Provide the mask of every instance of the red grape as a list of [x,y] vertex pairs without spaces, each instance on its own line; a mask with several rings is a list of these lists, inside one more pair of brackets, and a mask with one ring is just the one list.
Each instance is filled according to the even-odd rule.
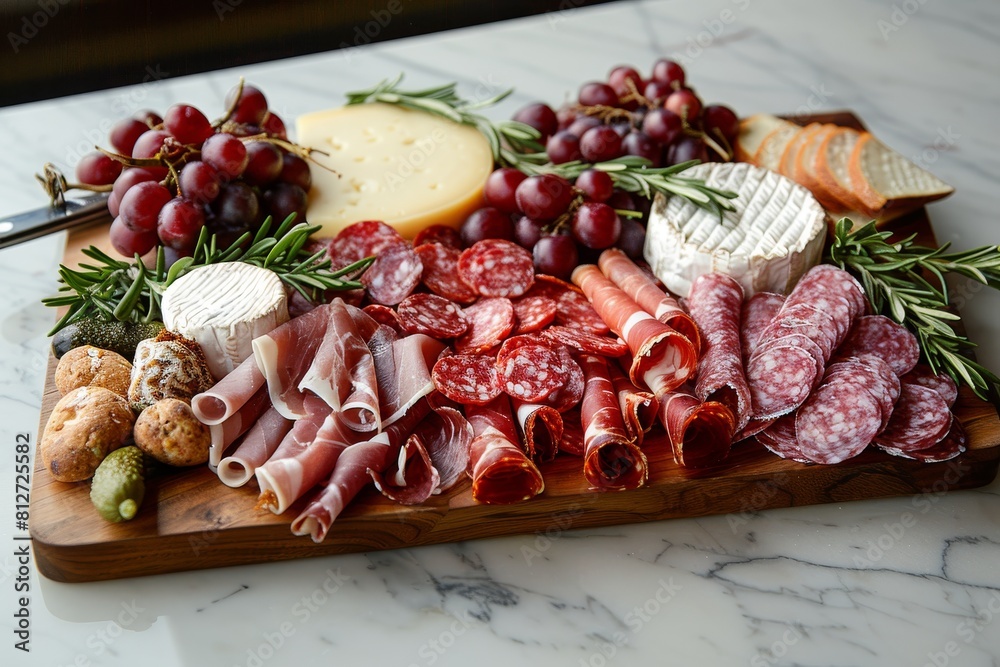
[[664,145],[670,144],[680,135],[683,125],[681,118],[675,113],[666,109],[653,109],[648,112],[644,118],[642,125],[642,131],[655,141]]
[[634,85],[636,91],[641,91],[643,87],[643,83],[641,75],[633,68],[629,66],[618,66],[610,71],[608,82],[619,98],[629,95],[632,91],[629,82]]
[[621,220],[621,231],[616,245],[630,257],[637,260],[643,259],[643,255],[645,240],[645,228],[639,221],[629,218]]
[[287,140],[287,132],[286,127],[281,118],[272,112],[268,112],[263,121],[261,127],[262,130],[272,137]]
[[662,105],[664,101],[674,90],[667,84],[655,80],[651,80],[645,84],[643,91],[643,96],[652,102],[656,106]]
[[515,195],[518,209],[533,219],[543,221],[553,220],[566,212],[573,198],[573,191],[571,185],[562,177],[550,174],[529,176],[517,188]]
[[584,115],[585,116],[580,116],[567,127],[566,131],[579,137],[589,129],[593,127],[597,127],[602,125],[602,123],[598,118]]
[[685,72],[682,66],[672,60],[666,59],[660,59],[655,62],[652,73],[652,79],[670,86],[675,89],[685,86]]
[[295,223],[301,222],[305,220],[307,204],[307,194],[300,186],[279,181],[263,192],[264,207],[268,215],[272,216],[272,225],[277,225],[283,222],[290,215],[295,214]]
[[577,119],[578,115],[575,109],[568,107],[563,107],[556,111],[556,114],[558,122],[558,129],[561,130],[566,129]]
[[[268,111],[268,104],[266,98],[262,92],[254,86],[245,84],[243,88],[231,119],[239,123],[260,125]],[[236,100],[236,96],[240,89],[236,85],[227,94],[225,100],[225,108],[230,108]]]
[[546,144],[546,152],[550,161],[554,164],[561,164],[579,159],[583,156],[580,151],[580,140],[578,136],[567,130],[563,130],[556,133],[549,138]]
[[668,152],[667,161],[668,165],[673,165],[692,160],[698,160],[702,162],[706,162],[708,157],[705,143],[699,137],[687,136],[683,136],[676,142],[672,144]]
[[487,204],[505,213],[510,214],[518,211],[515,193],[518,186],[528,176],[515,168],[505,167],[493,171],[487,179],[484,189],[484,196]]
[[502,239],[510,241],[514,241],[514,225],[509,216],[498,209],[493,207],[484,207],[472,213],[461,226],[460,232],[464,245],[469,246],[483,239]]
[[191,105],[183,104],[176,104],[169,107],[164,115],[164,128],[179,141],[184,144],[200,144],[213,134],[214,130],[206,116],[199,110]]
[[539,102],[528,105],[517,112],[513,117],[514,120],[529,125],[541,133],[543,142],[548,137],[554,134],[558,129],[558,120],[554,111],[548,105]]
[[164,258],[166,267],[168,268],[174,264],[178,260],[184,257],[188,257],[192,255],[193,249],[189,248],[177,249],[166,246],[164,246],[163,249]]
[[605,172],[594,169],[588,169],[580,173],[575,182],[575,186],[582,191],[591,201],[602,202],[606,202],[611,196],[614,190],[613,179]]
[[109,195],[107,202],[108,211],[113,218],[118,217],[120,210],[120,198],[113,191]]
[[571,236],[566,234],[542,236],[534,246],[532,253],[536,272],[551,275],[559,278],[568,280],[573,270],[577,265],[579,257],[576,244]]
[[269,184],[278,178],[282,169],[282,155],[274,144],[262,141],[252,141],[245,145],[248,159],[247,164],[243,172],[243,179],[252,186],[260,186]]
[[527,216],[522,216],[515,222],[514,233],[514,240],[520,245],[530,251],[542,236],[543,223],[532,219]]
[[588,248],[597,249],[602,249],[612,246],[618,240],[621,230],[621,223],[619,217],[611,207],[606,204],[597,202],[585,202],[579,206],[573,217],[572,224],[572,232],[577,241]]
[[288,152],[284,152],[282,156],[282,168],[279,177],[280,181],[296,185],[308,192],[312,184],[310,168],[306,160],[293,153]]
[[699,98],[689,89],[681,89],[672,93],[666,100],[664,104],[665,108],[674,112],[686,120],[696,119],[700,116],[702,108],[702,104]]
[[659,167],[662,160],[661,153],[661,146],[644,133],[640,131],[632,131],[624,139],[622,143],[622,149],[625,154],[640,157],[647,159],[651,162],[653,167]]
[[163,245],[176,249],[188,249],[194,246],[205,223],[204,214],[200,206],[190,201],[178,197],[171,200],[164,205],[159,215],[156,230],[159,238]]
[[211,205],[211,209],[215,217],[217,223],[230,227],[244,230],[257,221],[260,211],[260,204],[257,196],[250,186],[241,181],[234,181],[222,186],[219,195]]
[[143,110],[134,114],[133,117],[143,123],[147,129],[152,129],[163,124],[163,118],[155,112],[150,110]]
[[157,236],[155,232],[136,232],[125,226],[118,216],[111,224],[109,230],[109,240],[116,251],[121,255],[127,257],[132,257],[137,254],[143,256],[157,245]]
[[110,130],[109,137],[110,143],[113,149],[120,154],[130,156],[132,155],[133,148],[138,138],[150,128],[143,122],[135,118],[124,118],[115,123]]
[[161,150],[166,139],[170,136],[168,132],[164,130],[148,130],[138,137],[133,148],[132,156],[136,158],[151,158],[156,157]]
[[615,190],[610,198],[605,202],[615,210],[630,211],[638,211],[639,208],[631,194],[622,190]]
[[604,83],[596,82],[584,83],[579,92],[578,101],[580,105],[587,106],[595,106],[599,105],[617,107],[618,103],[618,96],[612,87]]
[[202,160],[208,163],[217,170],[222,177],[231,179],[240,176],[246,167],[248,160],[247,150],[243,143],[233,135],[224,133],[219,133],[211,136],[204,143],[202,147]]
[[95,151],[84,155],[76,167],[76,178],[81,184],[98,185],[112,185],[122,172],[122,164],[106,155]]
[[200,204],[211,203],[220,193],[220,183],[218,174],[212,166],[202,161],[191,161],[182,168],[179,177],[179,184],[180,192],[184,198]]
[[588,130],[580,137],[580,149],[584,159],[590,162],[602,162],[619,157],[622,153],[622,138],[611,126],[599,126]]
[[127,190],[121,198],[119,209],[119,217],[124,225],[135,232],[150,232],[156,229],[158,215],[166,203],[171,200],[173,196],[167,188],[155,181],[145,181],[136,184]]
[[131,167],[123,170],[121,174],[116,180],[112,189],[112,193],[118,197],[119,201],[129,189],[138,183],[156,180],[156,175],[147,169]]
[[739,121],[737,116],[731,108],[723,105],[714,104],[704,107],[703,114],[703,123],[705,131],[710,133],[716,137],[720,135],[731,145],[733,145],[739,133]]

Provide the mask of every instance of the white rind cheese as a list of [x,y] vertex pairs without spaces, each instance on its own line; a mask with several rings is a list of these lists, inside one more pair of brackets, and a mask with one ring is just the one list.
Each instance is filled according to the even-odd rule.
[[710,186],[737,192],[739,196],[732,201],[736,210],[725,212],[722,217],[677,196],[667,199],[658,194],[649,217],[644,255],[652,270],[671,292],[686,298],[695,278],[704,273],[723,272],[740,282],[748,296],[760,291],[788,292],[801,275],[820,260],[827,230],[824,210],[807,189],[774,172],[745,163],[709,163],[696,166],[682,172],[681,176],[702,179]]
[[173,282],[163,293],[161,308],[165,327],[199,343],[203,349],[211,371],[216,379],[221,379],[252,354],[251,341],[256,337],[266,334],[289,319],[286,294],[280,279],[270,270],[238,262],[226,262],[193,269]]

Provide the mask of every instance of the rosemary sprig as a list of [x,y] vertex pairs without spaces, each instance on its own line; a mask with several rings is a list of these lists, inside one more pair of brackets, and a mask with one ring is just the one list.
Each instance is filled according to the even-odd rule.
[[347,93],[348,105],[378,102],[397,105],[434,114],[479,129],[489,142],[496,163],[518,169],[528,174],[551,173],[571,179],[586,169],[593,168],[608,172],[617,187],[628,192],[638,193],[650,200],[656,192],[683,197],[721,216],[722,211],[735,209],[730,200],[738,194],[709,187],[702,180],[678,176],[678,172],[698,163],[693,161],[665,168],[651,168],[648,160],[630,156],[596,164],[578,161],[556,165],[550,162],[540,141],[540,133],[526,124],[511,120],[495,121],[475,112],[498,103],[513,93],[511,89],[480,102],[470,102],[457,95],[455,82],[423,90],[405,91],[398,87],[403,78],[402,74],[393,79],[384,80],[371,89]]
[[951,273],[961,275],[996,289],[1000,289],[1000,246],[988,246],[956,253],[946,253],[949,244],[934,248],[914,244],[914,235],[893,243],[888,242],[891,232],[879,232],[873,222],[851,232],[851,220],[843,219],[836,224],[834,239],[829,248],[829,260],[853,273],[862,283],[875,310],[906,326],[916,334],[927,361],[936,372],[945,372],[958,383],[970,386],[977,396],[985,399],[991,386],[1000,385],[1000,378],[962,353],[963,349],[975,347],[967,338],[956,333],[951,323],[960,318],[952,311],[945,276]]
[[268,217],[254,235],[247,231],[226,248],[219,248],[217,236],[202,230],[191,256],[179,259],[167,269],[163,248],[159,247],[154,265],[148,268],[138,256],[131,262],[114,258],[93,246],[82,251],[94,264],[81,264],[76,270],[60,265],[60,294],[41,300],[48,307],[68,307],[67,311],[48,334],[53,335],[66,326],[84,318],[95,317],[110,320],[150,322],[161,319],[160,303],[163,293],[172,282],[193,268],[225,262],[242,262],[273,270],[280,279],[308,300],[316,303],[326,290],[349,290],[363,287],[356,279],[375,259],[370,257],[336,270],[331,270],[331,262],[323,250],[308,255],[303,249],[310,235],[319,230],[319,226],[304,223],[294,224],[294,215],[289,217],[270,235],[272,221]]

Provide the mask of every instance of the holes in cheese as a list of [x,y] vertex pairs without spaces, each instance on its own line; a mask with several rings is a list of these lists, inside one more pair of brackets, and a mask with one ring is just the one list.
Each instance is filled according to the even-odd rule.
[[348,225],[363,220],[382,220],[394,226],[405,237],[410,238],[432,223],[457,227],[475,210],[482,206],[482,191],[486,180],[494,166],[489,143],[477,129],[426,113],[385,104],[361,104],[304,115],[297,122],[297,140],[299,144],[327,152],[329,156],[315,154],[315,159],[335,172],[312,165],[313,186],[309,194],[307,221],[323,226],[318,236],[332,236]]

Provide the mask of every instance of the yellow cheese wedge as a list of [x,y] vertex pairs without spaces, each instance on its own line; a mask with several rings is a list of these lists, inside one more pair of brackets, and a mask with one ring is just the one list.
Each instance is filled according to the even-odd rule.
[[441,224],[457,227],[475,210],[483,205],[482,190],[494,166],[489,143],[477,129],[426,113],[385,104],[361,104],[304,115],[297,120],[297,143],[330,154],[314,156],[316,161],[332,170],[311,165],[313,181],[306,218],[309,223],[323,225],[318,236],[332,236],[348,225],[361,220],[381,220],[396,227],[404,237],[410,238],[430,224]]

